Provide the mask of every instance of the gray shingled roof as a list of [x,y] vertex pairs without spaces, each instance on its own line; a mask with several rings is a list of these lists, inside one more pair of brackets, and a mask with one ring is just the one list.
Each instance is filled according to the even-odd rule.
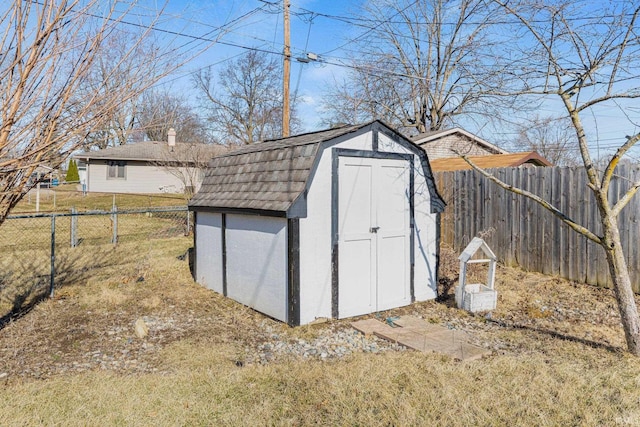
[[142,161],[160,162],[165,161],[187,162],[202,161],[201,158],[204,157],[206,163],[211,158],[215,156],[227,152],[226,148],[219,145],[203,144],[177,143],[172,151],[167,142],[149,141],[140,142],[112,147],[100,150],[80,153],[75,155],[74,158],[81,159],[92,159]]
[[193,207],[226,208],[286,212],[304,190],[320,143],[357,131],[368,124],[348,126],[253,144],[212,159],[200,189],[188,203]]
[[[362,130],[367,131],[372,127],[397,135],[413,147],[422,160],[432,197],[432,208],[438,212],[443,209],[444,203],[436,190],[424,150],[403,138],[389,127],[378,121],[357,125],[350,125],[327,130],[253,144],[214,158],[210,162],[200,189],[189,202],[191,208],[208,208],[216,210],[244,210],[282,213],[295,217],[306,211],[304,200],[304,192],[315,161],[322,143],[350,138],[352,133],[356,133]],[[298,199],[303,203],[297,204]]]

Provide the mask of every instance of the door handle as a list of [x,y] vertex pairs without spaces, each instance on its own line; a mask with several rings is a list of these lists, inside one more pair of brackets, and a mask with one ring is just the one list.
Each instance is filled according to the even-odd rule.
[[370,229],[370,233],[377,233],[377,231],[378,231],[380,227],[378,226],[374,227],[371,227]]

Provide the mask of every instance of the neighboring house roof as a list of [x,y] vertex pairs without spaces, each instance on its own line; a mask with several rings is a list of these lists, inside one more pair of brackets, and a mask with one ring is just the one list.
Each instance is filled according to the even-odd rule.
[[364,124],[346,126],[274,140],[266,141],[243,147],[234,151],[212,159],[200,189],[189,202],[189,206],[194,207],[222,208],[234,210],[248,210],[278,212],[295,215],[298,202],[305,204],[305,191],[315,166],[318,153],[324,148],[323,143],[330,145],[338,143],[372,130],[383,132],[416,154],[420,156],[432,199],[432,207],[436,212],[444,208],[444,203],[436,190],[424,150],[378,120]]
[[410,137],[413,142],[421,146],[434,142],[446,137],[457,133],[471,140],[476,144],[496,154],[508,154],[509,152],[463,129],[458,127],[454,128],[423,133]]
[[[529,152],[524,152],[508,154],[502,154],[482,156],[470,156],[469,160],[482,169],[489,168],[514,167],[523,165],[542,166],[552,166],[551,162],[534,151]],[[471,166],[461,157],[455,158],[447,158],[437,159],[430,162],[431,166],[433,172],[451,171],[471,169]]]
[[51,173],[55,171],[55,169],[49,166],[45,165],[39,165],[35,168],[34,173],[47,174]]
[[225,153],[228,149],[220,145],[206,144],[176,143],[173,149],[166,142],[150,141],[144,141],[135,143],[117,146],[99,150],[79,153],[72,157],[83,160],[90,159],[142,161],[157,162],[172,162],[170,161],[191,163],[196,161],[201,162],[203,157],[205,164],[211,158],[217,155]]

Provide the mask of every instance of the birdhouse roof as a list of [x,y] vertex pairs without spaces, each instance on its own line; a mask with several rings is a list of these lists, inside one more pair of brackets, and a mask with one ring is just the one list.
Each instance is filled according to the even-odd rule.
[[461,254],[458,259],[463,262],[469,261],[475,255],[478,250],[482,250],[485,256],[490,259],[495,261],[497,259],[495,255],[489,247],[484,240],[478,237],[474,237]]

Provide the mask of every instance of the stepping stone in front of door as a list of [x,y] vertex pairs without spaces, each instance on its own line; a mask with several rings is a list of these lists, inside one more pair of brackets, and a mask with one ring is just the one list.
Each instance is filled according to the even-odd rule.
[[430,332],[439,332],[446,329],[443,326],[430,323],[422,319],[412,316],[403,316],[393,321],[394,324],[403,328],[409,328],[417,331]]
[[455,359],[462,360],[473,360],[478,359],[491,352],[481,347],[467,343],[467,334],[462,331],[452,330],[442,327],[437,327],[441,330],[436,330],[431,327],[429,331],[421,330],[417,330],[410,327],[402,327],[400,328],[390,328],[386,330],[374,330],[375,336],[391,341],[424,353],[433,352],[447,355]]
[[428,351],[427,335],[418,331],[402,328],[392,328],[389,330],[377,330],[373,333],[380,338],[393,342],[401,344],[409,348],[423,352]]
[[452,330],[442,326],[427,323],[426,321],[408,316],[399,319],[393,322],[400,327],[394,328],[375,319],[366,319],[351,323],[353,327],[366,335],[374,334],[379,337],[422,352],[434,352],[448,355],[454,359],[465,360],[473,360],[478,359],[491,352],[487,349],[468,343],[466,333],[458,330]]
[[351,323],[351,326],[355,329],[367,336],[374,334],[374,332],[378,331],[395,330],[391,326],[372,318],[367,319],[356,321]]

